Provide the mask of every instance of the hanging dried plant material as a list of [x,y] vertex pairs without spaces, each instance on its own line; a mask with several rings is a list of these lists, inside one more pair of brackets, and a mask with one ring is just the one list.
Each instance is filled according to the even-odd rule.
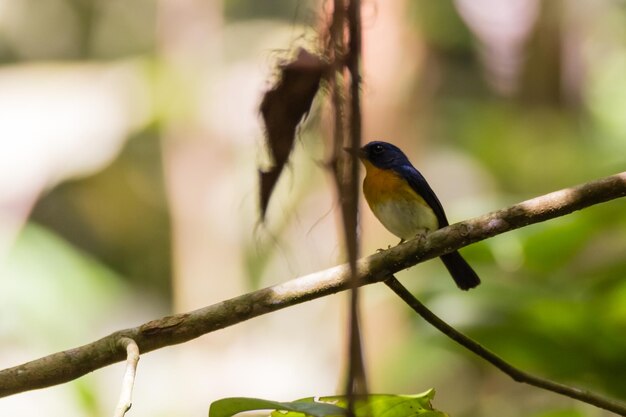
[[293,148],[297,127],[305,118],[309,111],[313,100],[319,88],[321,77],[328,66],[320,57],[300,48],[296,59],[280,65],[280,79],[271,89],[266,92],[261,103],[260,110],[265,126],[267,143],[272,158],[273,166],[266,171],[260,170],[260,204],[261,218],[264,219],[271,195],[276,184]]

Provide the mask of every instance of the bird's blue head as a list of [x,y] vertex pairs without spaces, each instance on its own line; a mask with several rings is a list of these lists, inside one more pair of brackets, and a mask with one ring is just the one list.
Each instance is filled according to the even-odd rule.
[[364,163],[368,162],[380,169],[392,169],[410,163],[405,154],[395,145],[381,141],[372,141],[362,147],[359,151],[359,157]]

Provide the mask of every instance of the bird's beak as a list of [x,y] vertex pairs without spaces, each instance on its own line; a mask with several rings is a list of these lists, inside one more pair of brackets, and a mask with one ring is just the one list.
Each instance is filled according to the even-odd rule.
[[343,150],[348,153],[352,155],[355,155],[361,159],[364,159],[365,157],[365,153],[362,148],[358,149],[355,150],[354,148],[344,147]]

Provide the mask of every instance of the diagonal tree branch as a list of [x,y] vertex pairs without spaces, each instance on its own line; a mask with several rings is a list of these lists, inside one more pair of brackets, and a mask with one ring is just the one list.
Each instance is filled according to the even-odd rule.
[[[60,352],[0,371],[0,397],[34,389],[42,388],[67,382],[100,368],[126,359],[126,350],[119,340],[125,337],[134,340],[142,353],[191,340],[207,333],[215,331],[261,315],[341,291],[349,288],[350,268],[346,265],[341,265],[247,294],[187,313],[170,316],[149,322],[140,326],[115,332],[110,335],[80,347]],[[565,215],[580,209],[621,197],[626,195],[626,172],[618,174],[532,199],[504,209],[437,230],[423,239],[415,239],[385,251],[360,259],[357,266],[360,281],[363,285],[383,281],[390,275],[431,258],[437,257],[478,241],[525,226]]]
[[515,381],[527,384],[563,395],[621,415],[626,415],[626,404],[597,394],[589,391],[555,382],[530,374],[515,367],[471,338],[458,331],[441,319],[431,311],[406,289],[392,274],[385,282],[387,286],[412,308],[420,316],[438,330],[462,346],[484,359],[509,376]]

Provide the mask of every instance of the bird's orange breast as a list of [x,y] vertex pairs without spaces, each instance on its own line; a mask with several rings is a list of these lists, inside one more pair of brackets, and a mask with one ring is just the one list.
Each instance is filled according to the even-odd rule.
[[366,175],[363,185],[364,195],[373,213],[390,232],[403,239],[410,239],[421,233],[438,229],[438,221],[433,211],[423,198],[412,188],[406,180],[392,170],[385,170],[376,167],[368,161],[363,161],[366,168]]
[[370,206],[386,202],[390,200],[415,200],[426,206],[426,202],[418,195],[406,181],[392,170],[385,170],[376,167],[368,161],[365,161],[364,164],[366,168],[366,176],[363,185],[364,195]]

